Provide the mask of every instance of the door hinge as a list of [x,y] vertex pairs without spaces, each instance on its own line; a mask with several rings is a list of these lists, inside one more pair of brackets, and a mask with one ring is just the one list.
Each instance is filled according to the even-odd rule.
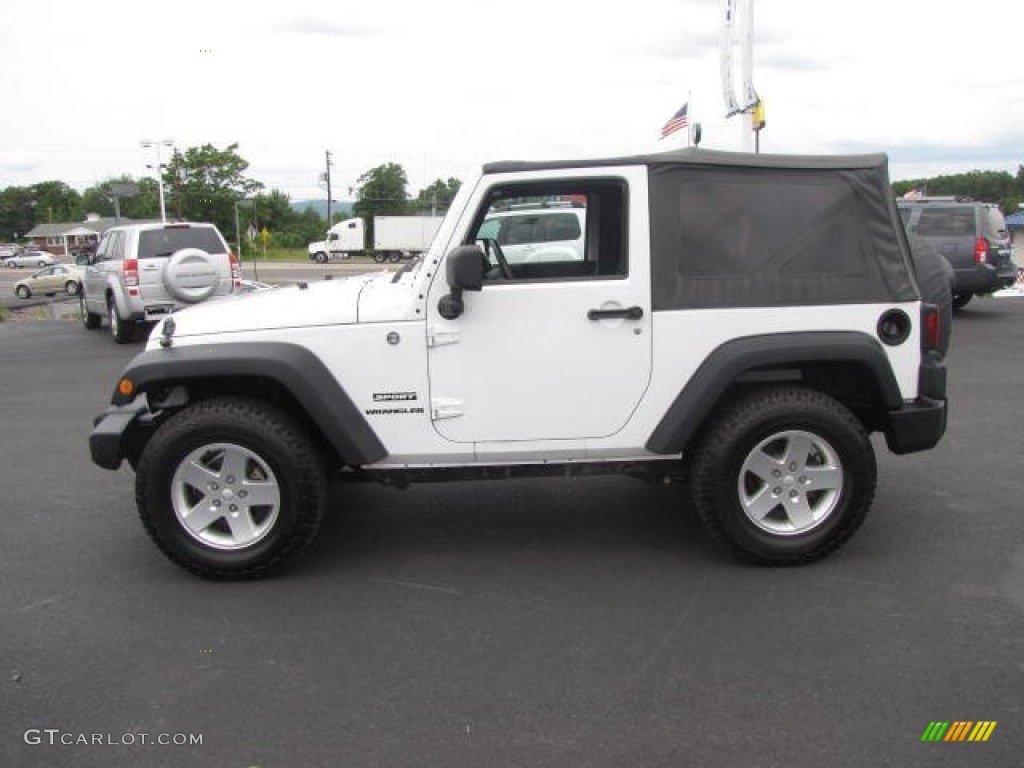
[[431,416],[432,420],[440,420],[458,417],[464,414],[462,400],[447,398],[433,398],[431,401]]
[[429,329],[427,336],[428,347],[435,347],[459,343],[459,331],[442,331],[434,329]]

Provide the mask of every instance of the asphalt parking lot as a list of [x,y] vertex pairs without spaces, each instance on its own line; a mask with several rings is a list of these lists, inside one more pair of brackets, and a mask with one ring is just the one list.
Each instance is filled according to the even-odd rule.
[[[5,528],[0,541],[0,766],[858,766],[1012,766],[1024,752],[1024,299],[976,300],[956,320],[949,364],[951,419],[945,439],[934,452],[896,458],[878,440],[879,491],[867,523],[843,549],[815,566],[765,570],[735,564],[705,538],[680,487],[650,487],[628,477],[423,486],[400,491],[368,485],[333,488],[333,510],[311,555],[281,578],[253,583],[208,583],[180,571],[156,552],[135,516],[131,471],[105,472],[90,464],[86,443],[92,416],[106,404],[118,371],[140,345],[121,347],[71,321],[0,322],[0,502]],[[986,743],[922,743],[921,736],[932,721],[997,721]]]

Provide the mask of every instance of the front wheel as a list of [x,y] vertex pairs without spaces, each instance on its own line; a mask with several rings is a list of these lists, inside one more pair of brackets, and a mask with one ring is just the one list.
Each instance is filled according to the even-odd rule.
[[328,257],[326,253],[322,252],[315,254],[315,261],[320,264],[326,264],[328,261]]
[[80,290],[80,284],[76,281],[72,280],[65,283],[65,291],[66,295],[70,296],[74,296],[78,294]]
[[79,293],[79,304],[80,314],[84,327],[88,330],[94,330],[100,327],[101,321],[101,316],[93,313],[89,311],[86,302],[84,293]]
[[284,412],[258,401],[244,398],[219,398],[199,402],[172,416],[148,441],[137,468],[136,497],[139,513],[146,530],[163,553],[176,564],[200,576],[215,579],[247,579],[271,575],[297,559],[310,545],[319,527],[327,499],[327,474],[309,434]]
[[31,292],[29,288],[25,285],[21,285],[16,288],[15,292],[18,297],[22,299],[27,299],[31,297]]
[[876,482],[875,456],[865,428],[845,406],[821,392],[797,387],[781,387],[755,391],[737,399],[704,430],[695,449],[692,467],[692,488],[697,514],[711,535],[728,546],[741,559],[763,565],[792,565],[816,561],[841,546],[863,522],[873,499]]

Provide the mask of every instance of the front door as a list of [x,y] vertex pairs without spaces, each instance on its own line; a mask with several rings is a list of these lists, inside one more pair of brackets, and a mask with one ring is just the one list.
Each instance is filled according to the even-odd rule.
[[[478,242],[487,255],[488,265],[482,291],[463,293],[464,311],[457,319],[446,320],[437,312],[438,301],[449,289],[442,277],[433,284],[428,305],[429,367],[433,424],[442,436],[456,442],[571,440],[612,436],[628,422],[649,383],[651,363],[650,285],[646,253],[638,253],[641,243],[630,243],[627,225],[629,201],[627,178],[571,178],[526,186],[512,183],[492,186],[460,225],[461,243]],[[564,258],[529,261],[507,258],[493,222],[511,216],[512,212],[528,213],[531,219],[579,220],[583,240],[578,249],[568,249]],[[557,230],[540,224],[537,232]],[[519,231],[515,245],[524,246]]]

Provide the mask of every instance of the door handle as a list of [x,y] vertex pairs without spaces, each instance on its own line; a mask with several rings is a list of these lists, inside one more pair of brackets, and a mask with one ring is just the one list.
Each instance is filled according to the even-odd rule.
[[631,306],[633,307],[614,309],[592,309],[588,310],[587,315],[588,319],[594,321],[604,319],[613,319],[622,318],[632,320],[640,320],[643,316],[643,309],[639,306]]

